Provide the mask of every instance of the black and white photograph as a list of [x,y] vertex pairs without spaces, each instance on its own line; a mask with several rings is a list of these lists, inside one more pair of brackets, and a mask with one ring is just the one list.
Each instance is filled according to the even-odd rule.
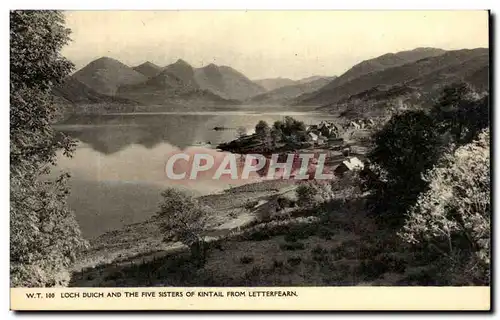
[[[154,295],[171,299],[192,294],[209,304],[217,299],[269,297],[287,301],[290,310],[304,287],[490,287],[491,276],[490,49],[491,16],[488,10],[390,11],[183,10],[119,11],[10,10],[10,287],[25,289],[26,303],[54,298],[99,298],[98,288],[156,288]],[[33,288],[70,290],[42,294]],[[267,288],[258,292],[244,288]]]

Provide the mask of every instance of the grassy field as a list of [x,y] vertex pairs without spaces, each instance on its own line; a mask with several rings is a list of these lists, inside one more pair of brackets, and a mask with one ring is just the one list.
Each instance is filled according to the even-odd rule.
[[[70,285],[79,287],[118,286],[301,286],[311,285],[328,286],[377,285],[402,285],[426,283],[426,273],[432,272],[416,263],[417,259],[405,246],[394,233],[388,233],[386,229],[380,229],[374,221],[364,213],[363,197],[349,200],[338,199],[311,209],[296,208],[289,219],[264,222],[256,221],[237,231],[233,230],[212,238],[207,244],[206,262],[201,266],[193,260],[188,248],[179,244],[163,243],[154,221],[132,225],[126,230],[107,235],[99,240],[101,247],[95,242],[87,257],[102,257],[82,268],[76,269]],[[106,259],[102,259],[103,253],[115,252]]]

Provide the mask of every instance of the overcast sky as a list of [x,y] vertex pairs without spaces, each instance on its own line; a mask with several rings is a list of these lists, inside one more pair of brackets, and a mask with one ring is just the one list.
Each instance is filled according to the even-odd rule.
[[117,59],[130,66],[134,66],[148,60],[164,67],[180,58],[197,67],[212,63],[231,66],[253,79],[275,77],[301,78],[313,75],[339,75],[358,62],[390,52],[408,50],[418,47],[434,47],[449,49],[488,47],[488,15],[486,11],[248,11],[77,11],[65,13],[67,26],[72,29],[72,43],[64,49],[63,54],[71,60],[80,68],[96,58],[107,56]]

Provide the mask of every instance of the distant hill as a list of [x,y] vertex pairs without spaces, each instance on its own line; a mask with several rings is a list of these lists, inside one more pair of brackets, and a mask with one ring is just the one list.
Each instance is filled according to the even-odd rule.
[[263,87],[255,83],[238,71],[228,66],[218,66],[214,64],[209,64],[209,65],[194,70],[194,74],[195,80],[201,89],[208,90],[215,94],[227,99],[231,99],[244,100],[266,91]]
[[331,81],[337,78],[337,76],[320,76],[317,75],[308,77],[298,80],[295,81],[298,83],[307,83],[312,82],[314,81],[323,79],[327,79]]
[[294,80],[286,78],[266,78],[268,79],[263,79],[255,80],[253,81],[268,91],[270,91],[283,87],[296,84],[297,82]]
[[85,84],[76,79],[74,76],[70,76],[64,81],[62,85],[54,88],[53,91],[54,95],[58,97],[63,98],[64,100],[73,104],[93,104],[102,103],[135,104],[135,102],[123,98],[110,96],[99,93],[91,88]]
[[489,91],[489,74],[490,70],[489,65],[484,65],[484,66],[471,74],[470,73],[467,77],[466,75],[465,81],[472,85],[476,90],[481,91]]
[[160,73],[162,69],[161,67],[155,64],[148,61],[147,61],[135,67],[133,67],[134,70],[140,73],[149,78],[153,77]]
[[180,59],[174,63],[165,67],[159,74],[141,83],[120,86],[117,92],[118,96],[148,105],[155,104],[173,104],[196,103],[231,104],[237,104],[237,101],[221,97],[209,90],[203,89],[198,83],[195,78],[195,69],[185,61]]
[[295,100],[293,104],[300,105],[302,104],[323,106],[328,105],[333,105],[351,96],[381,85],[389,86],[406,84],[426,93],[440,89],[445,85],[452,82],[465,79],[473,74],[480,69],[488,65],[488,49],[480,48],[478,49],[449,51],[437,56],[431,56],[412,62],[392,67],[386,67],[378,71],[374,71],[359,76],[348,81],[339,81],[339,79],[346,78],[344,74],[317,91],[307,94],[302,95]]
[[330,89],[328,85],[314,93],[314,99],[324,106],[323,109],[334,111],[342,111],[344,115],[363,114],[379,111],[390,106],[402,107],[406,105],[415,106],[428,104],[440,94],[445,86],[454,83],[464,81],[469,83],[480,92],[488,91],[489,50],[482,48],[477,49],[449,51],[442,55],[419,60],[415,62],[365,75],[339,86]]
[[296,98],[303,94],[313,92],[321,88],[330,82],[332,78],[320,78],[309,82],[301,83],[299,81],[295,81],[293,85],[286,86],[282,87],[276,89],[253,97],[246,102],[254,104],[286,104]]
[[75,73],[73,77],[97,92],[106,95],[114,95],[116,92],[119,86],[124,85],[140,83],[145,81],[147,77],[124,64],[117,60],[107,57],[103,57],[93,61]]
[[355,65],[335,80],[335,85],[339,85],[363,75],[393,67],[404,65],[404,64],[414,62],[421,59],[440,55],[446,52],[445,50],[436,48],[416,48],[416,49],[394,53],[388,53],[375,58],[363,61]]

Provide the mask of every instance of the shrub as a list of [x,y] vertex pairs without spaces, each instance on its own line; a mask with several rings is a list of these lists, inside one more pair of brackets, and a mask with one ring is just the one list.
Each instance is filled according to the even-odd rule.
[[334,235],[334,233],[332,229],[326,226],[319,226],[318,235],[321,239],[327,240],[331,240]]
[[379,278],[385,273],[389,271],[390,271],[390,269],[386,262],[387,261],[376,260],[378,259],[375,259],[371,260],[363,260],[360,265],[359,268],[359,273],[367,280],[374,280]]
[[469,85],[462,84],[454,84],[445,88],[441,97],[429,112],[417,110],[394,114],[381,130],[375,133],[373,137],[374,146],[368,155],[368,162],[361,174],[364,189],[372,191],[368,203],[372,212],[385,221],[389,221],[399,225],[404,221],[404,213],[415,204],[420,193],[427,191],[428,181],[423,180],[421,176],[434,167],[443,154],[450,146],[455,148],[471,141],[479,131],[487,127],[489,123],[488,104],[488,95],[482,98],[470,89]]
[[315,199],[314,199],[317,192],[316,188],[314,188],[312,184],[308,183],[304,184],[302,184],[298,186],[296,190],[297,198],[297,204],[300,206],[305,207],[309,207],[314,205],[315,203]]
[[207,208],[201,206],[197,200],[187,193],[171,188],[169,188],[162,192],[163,199],[156,217],[160,224],[160,228],[166,235],[165,240],[176,239],[189,246],[193,257],[201,262],[205,261],[205,244],[201,234],[204,229],[209,213]]
[[284,235],[284,240],[287,242],[292,242],[290,243],[298,241],[299,238],[298,238],[296,234],[292,233],[291,233]]
[[296,204],[301,207],[308,208],[314,207],[331,199],[333,195],[331,184],[318,182],[309,181],[301,184],[297,187],[296,192],[297,199]]
[[249,200],[245,202],[244,207],[244,208],[248,210],[252,210],[258,203],[258,201],[256,200]]
[[265,229],[258,229],[254,231],[249,231],[249,232],[245,234],[245,240],[250,241],[261,241],[268,240],[271,238],[270,231]]
[[273,259],[273,268],[276,269],[283,268],[284,264],[284,262],[280,260]]
[[410,206],[414,204],[419,193],[425,190],[427,185],[420,175],[433,167],[440,153],[440,140],[433,119],[421,111],[409,111],[404,113],[393,116],[383,129],[374,135],[375,148],[368,155],[369,162],[368,166],[369,174],[364,169],[365,186],[374,191],[370,199],[371,211],[379,217],[388,222],[400,223],[404,218],[404,213]]
[[254,258],[250,256],[242,256],[240,259],[240,263],[245,264],[249,264],[253,262],[254,260]]
[[429,172],[424,178],[429,184],[429,190],[418,197],[417,203],[408,211],[407,218],[401,234],[402,238],[411,243],[423,242],[439,252],[454,265],[470,266],[455,272],[467,272],[465,276],[473,282],[484,283],[489,283],[490,244],[490,169],[489,130],[485,130],[479,137],[477,141],[459,148],[455,152],[445,155],[438,166]]
[[282,250],[293,251],[298,250],[302,250],[306,247],[305,246],[303,243],[299,242],[293,242],[289,243],[281,244],[280,247]]
[[295,266],[301,263],[302,259],[301,257],[290,257],[287,259],[288,263],[292,266]]
[[318,261],[323,261],[327,260],[328,256],[328,250],[324,248],[319,245],[317,245],[311,252],[313,260]]

